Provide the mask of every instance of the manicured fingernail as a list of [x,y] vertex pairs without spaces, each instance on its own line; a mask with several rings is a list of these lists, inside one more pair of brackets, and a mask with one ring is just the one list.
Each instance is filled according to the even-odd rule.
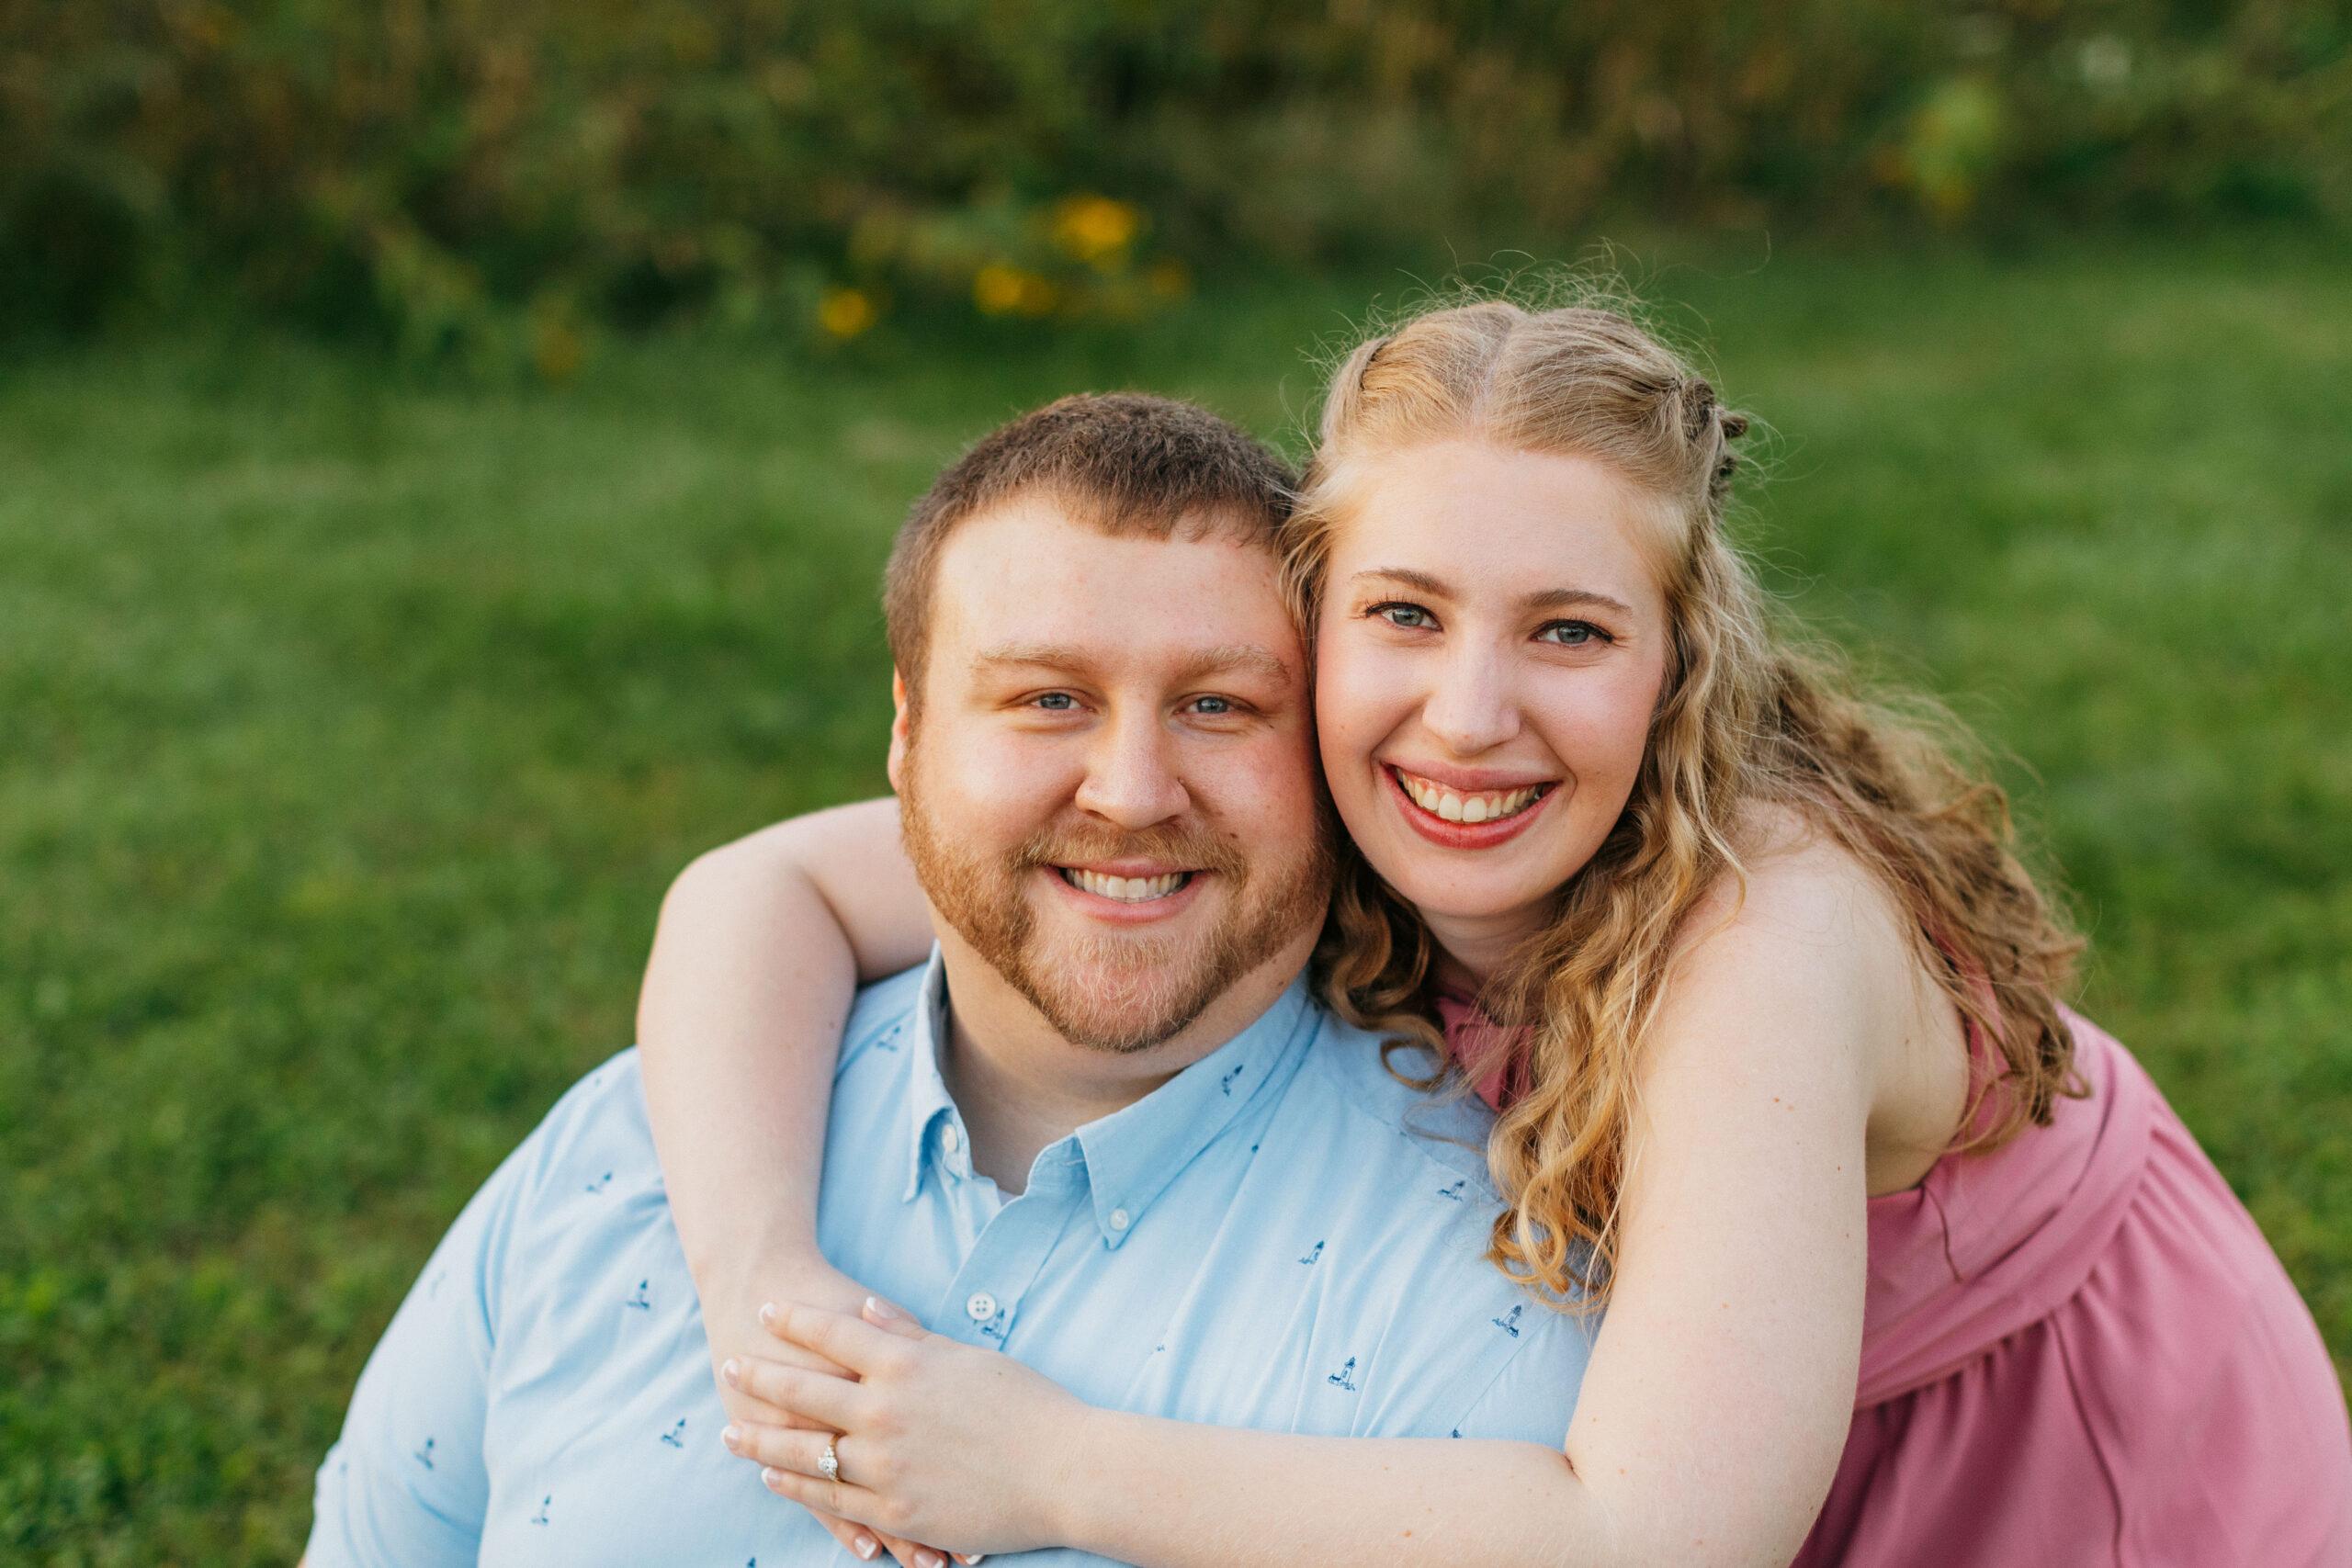
[[865,1311],[869,1317],[887,1321],[902,1320],[907,1314],[876,1296],[870,1295],[865,1299]]
[[916,1554],[916,1568],[946,1568],[946,1560],[942,1554],[928,1549],[919,1549]]
[[741,1433],[736,1426],[730,1424],[724,1428],[721,1434],[722,1441],[730,1450],[740,1452],[741,1444]]
[[740,1368],[737,1360],[730,1358],[722,1364],[721,1375],[731,1387],[740,1383]]
[[766,1303],[758,1309],[757,1318],[763,1327],[771,1325],[777,1314],[777,1308],[774,1303]]
[[855,1539],[853,1550],[861,1560],[871,1561],[880,1550],[878,1541],[870,1535],[861,1535]]
[[781,1491],[780,1483],[784,1473],[780,1469],[773,1467],[764,1467],[761,1472],[763,1483],[772,1490]]

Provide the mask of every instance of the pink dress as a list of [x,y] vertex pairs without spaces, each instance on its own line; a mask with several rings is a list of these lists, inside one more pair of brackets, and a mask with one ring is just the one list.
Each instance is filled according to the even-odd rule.
[[[2052,1126],[2032,1128],[1990,1154],[1945,1156],[1916,1188],[1870,1200],[1865,1325],[1854,1420],[1836,1478],[1797,1568],[2009,1568],[2021,1564],[2278,1568],[2352,1566],[2352,1436],[2341,1386],[2312,1317],[2256,1224],[2135,1060],[2107,1033],[2069,1012],[2088,1100],[2059,1100]],[[1441,1000],[1450,1037],[1472,1049],[1494,1037],[1465,1002]],[[1479,1087],[1491,1100],[1500,1089],[1499,1071]]]

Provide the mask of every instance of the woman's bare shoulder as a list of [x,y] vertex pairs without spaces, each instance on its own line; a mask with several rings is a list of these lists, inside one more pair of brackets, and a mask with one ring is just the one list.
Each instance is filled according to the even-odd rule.
[[1739,864],[1718,873],[1683,923],[1678,956],[1700,964],[1719,935],[1729,934],[1776,950],[1792,943],[1821,952],[1829,973],[1849,979],[1883,970],[1890,978],[1902,976],[1916,962],[1908,919],[1894,892],[1856,854],[1824,827],[1792,807],[1759,803],[1744,813],[1734,836]]
[[1677,977],[1717,998],[1720,1009],[1755,1017],[1777,1008],[1815,1026],[1805,1031],[1816,1043],[1843,1035],[1868,1086],[1871,1191],[1910,1185],[1947,1142],[1966,1093],[1966,1059],[1959,1016],[1928,966],[1930,949],[1894,890],[1827,829],[1786,807],[1755,813],[1743,846],[1743,875],[1720,875],[1686,927]]

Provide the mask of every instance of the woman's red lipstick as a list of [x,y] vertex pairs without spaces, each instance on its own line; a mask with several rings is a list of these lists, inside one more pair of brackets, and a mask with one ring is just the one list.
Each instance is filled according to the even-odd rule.
[[1381,770],[1393,798],[1408,824],[1429,841],[1450,849],[1475,850],[1492,848],[1521,834],[1561,791],[1556,784],[1545,786],[1535,800],[1509,817],[1475,823],[1450,821],[1419,804],[1404,787],[1399,770],[1395,764],[1382,764]]

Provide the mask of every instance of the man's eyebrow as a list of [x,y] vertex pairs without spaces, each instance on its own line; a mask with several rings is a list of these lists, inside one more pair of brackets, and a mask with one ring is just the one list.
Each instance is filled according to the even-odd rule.
[[[1562,587],[1537,591],[1522,596],[1520,602],[1521,608],[1532,611],[1580,606],[1599,606],[1630,616],[1633,608],[1612,596],[1591,590]],[[1392,581],[1415,590],[1443,598],[1453,597],[1453,591],[1441,579],[1409,568],[1376,568],[1356,572],[1351,581],[1361,583],[1367,580]]]
[[1274,680],[1286,680],[1294,674],[1291,666],[1273,652],[1255,645],[1239,644],[1224,646],[1209,649],[1188,660],[1180,669],[1182,678],[1188,680],[1237,672],[1252,673]]
[[[1291,666],[1274,653],[1258,645],[1236,644],[1206,649],[1185,660],[1176,670],[1176,679],[1187,682],[1239,671],[1275,680],[1288,680],[1294,673]],[[1088,672],[1099,662],[1073,646],[1045,643],[1005,643],[983,651],[973,661],[975,669],[1040,668],[1072,673]]]
[[1090,662],[1081,651],[1070,646],[1044,643],[1004,643],[985,650],[975,657],[973,663],[976,669],[1014,666],[1042,667],[1066,671],[1083,670]]

